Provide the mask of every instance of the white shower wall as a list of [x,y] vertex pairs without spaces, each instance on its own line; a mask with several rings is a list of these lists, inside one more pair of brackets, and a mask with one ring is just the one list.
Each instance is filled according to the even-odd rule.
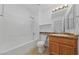
[[[26,8],[22,5],[17,4],[13,5],[14,4],[5,4],[4,7],[4,11],[3,16],[0,16],[0,51],[4,51],[11,48],[24,43],[27,42],[28,42],[39,37],[36,36],[40,35],[36,32],[38,32],[38,22],[37,24],[38,20],[37,22],[38,18],[37,17],[39,16],[34,14],[33,16],[33,13],[32,13]],[[30,18],[32,15],[34,18],[35,19]],[[33,35],[33,31],[35,34],[36,35]],[[31,26],[34,25],[34,27]],[[33,22],[34,20],[34,24]]]
[[22,39],[26,37],[29,37],[30,35],[31,40],[33,35],[32,34],[31,24],[32,26],[31,21],[29,17],[30,16],[28,12],[24,9],[18,5],[4,5],[4,15],[3,19],[6,24],[5,25],[5,32],[4,30],[5,34],[4,33],[5,37],[3,38],[7,39],[11,39],[9,40],[14,39],[16,38],[17,39]]

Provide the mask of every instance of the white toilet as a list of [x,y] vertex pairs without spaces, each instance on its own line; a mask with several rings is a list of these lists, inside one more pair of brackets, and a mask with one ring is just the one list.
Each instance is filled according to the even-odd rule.
[[45,49],[44,45],[45,43],[45,42],[41,40],[42,41],[38,41],[37,43],[38,53],[43,53]]

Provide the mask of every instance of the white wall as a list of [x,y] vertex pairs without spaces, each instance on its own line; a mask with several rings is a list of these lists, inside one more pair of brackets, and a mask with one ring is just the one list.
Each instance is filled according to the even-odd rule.
[[74,13],[75,25],[75,31],[79,36],[79,4],[75,5],[74,6]]
[[[64,19],[67,9],[66,9],[64,10],[63,10],[54,14],[51,15],[51,21],[53,32],[63,32],[64,30],[64,23],[65,17]],[[55,24],[58,23],[60,24]]]
[[[64,22],[64,17],[67,10],[67,9],[60,11],[54,14],[50,14],[50,17],[49,18],[50,18],[50,20],[47,19],[48,22],[50,21],[50,23],[46,23],[45,25],[43,21],[43,24],[40,24],[40,31],[42,31],[42,32],[47,32],[48,31],[48,32],[55,32],[55,28],[57,28],[57,30],[56,31],[58,31],[58,32],[63,32],[63,22]],[[57,25],[55,24],[55,22],[60,21],[62,22],[62,26],[60,26],[59,28],[57,28]],[[58,29],[60,29],[60,31]],[[61,27],[61,29],[60,28]],[[56,25],[56,26],[55,26]]]
[[[74,28],[70,28],[70,29],[65,28],[65,32],[67,32],[74,33],[79,35],[79,19],[78,21],[79,17],[79,5],[73,5],[71,9],[70,8],[70,13],[69,11],[67,18],[66,16],[66,21],[69,17],[69,21],[74,19],[74,24],[71,23],[73,22],[70,22],[71,26],[74,25]],[[68,25],[68,22],[64,21],[67,23],[65,25]],[[67,26],[65,26],[65,27],[66,27]]]
[[40,27],[40,30],[38,31],[43,32],[52,32],[52,25],[50,24],[44,24],[46,25],[42,25],[38,26]]
[[48,24],[52,23],[51,22],[51,15],[52,9],[56,8],[64,4],[41,4],[39,7],[39,11],[40,9],[39,14],[39,25]]
[[[29,36],[32,40],[33,38],[33,32],[37,33],[36,34],[35,38],[38,34],[37,31],[38,33],[38,28],[37,30],[38,26],[37,28],[38,25],[36,25],[38,21],[35,20],[39,20],[35,17],[38,17],[38,14],[37,16],[35,12],[35,14],[30,11],[34,9],[29,10],[31,9],[28,9],[31,7],[27,8],[23,6],[25,5],[14,4],[16,5],[11,4],[11,5],[9,4],[5,5],[4,5],[4,13],[3,18],[1,15],[0,19],[1,23],[0,21],[0,29],[1,27],[0,31],[1,29],[0,33],[3,34],[3,39],[6,39],[5,41],[9,41],[8,39],[10,39],[10,40],[13,39],[19,39],[17,40],[27,38],[28,40]],[[29,17],[33,16],[34,18],[34,20],[35,24],[34,22],[35,25],[34,26],[36,27],[32,27],[33,23],[32,25],[32,19]],[[35,8],[34,12],[36,10]],[[32,6],[31,4],[30,6]]]
[[[75,32],[78,36],[79,34],[79,4],[75,4],[77,5],[74,5],[74,13],[75,25]],[[78,56],[79,54],[79,36],[78,38]]]

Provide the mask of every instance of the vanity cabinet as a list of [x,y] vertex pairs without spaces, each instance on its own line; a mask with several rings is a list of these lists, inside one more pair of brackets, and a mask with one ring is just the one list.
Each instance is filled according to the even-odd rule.
[[60,54],[63,55],[74,55],[75,53],[75,48],[67,45],[60,44],[59,48],[60,46]]
[[64,36],[58,35],[54,35],[50,34],[49,36],[48,34],[49,42],[49,54],[58,55],[76,55],[77,53],[77,40],[78,40],[76,36],[70,36],[66,35]]

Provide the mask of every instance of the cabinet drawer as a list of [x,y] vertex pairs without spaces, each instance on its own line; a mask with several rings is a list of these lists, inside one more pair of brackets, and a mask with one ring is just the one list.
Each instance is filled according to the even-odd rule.
[[58,45],[58,42],[56,42],[50,41],[49,44],[49,46],[56,45]]
[[49,37],[49,42],[60,42],[58,40],[60,39],[56,37]]
[[76,46],[76,39],[68,38],[62,38],[58,41],[61,43],[62,43],[72,46]]

